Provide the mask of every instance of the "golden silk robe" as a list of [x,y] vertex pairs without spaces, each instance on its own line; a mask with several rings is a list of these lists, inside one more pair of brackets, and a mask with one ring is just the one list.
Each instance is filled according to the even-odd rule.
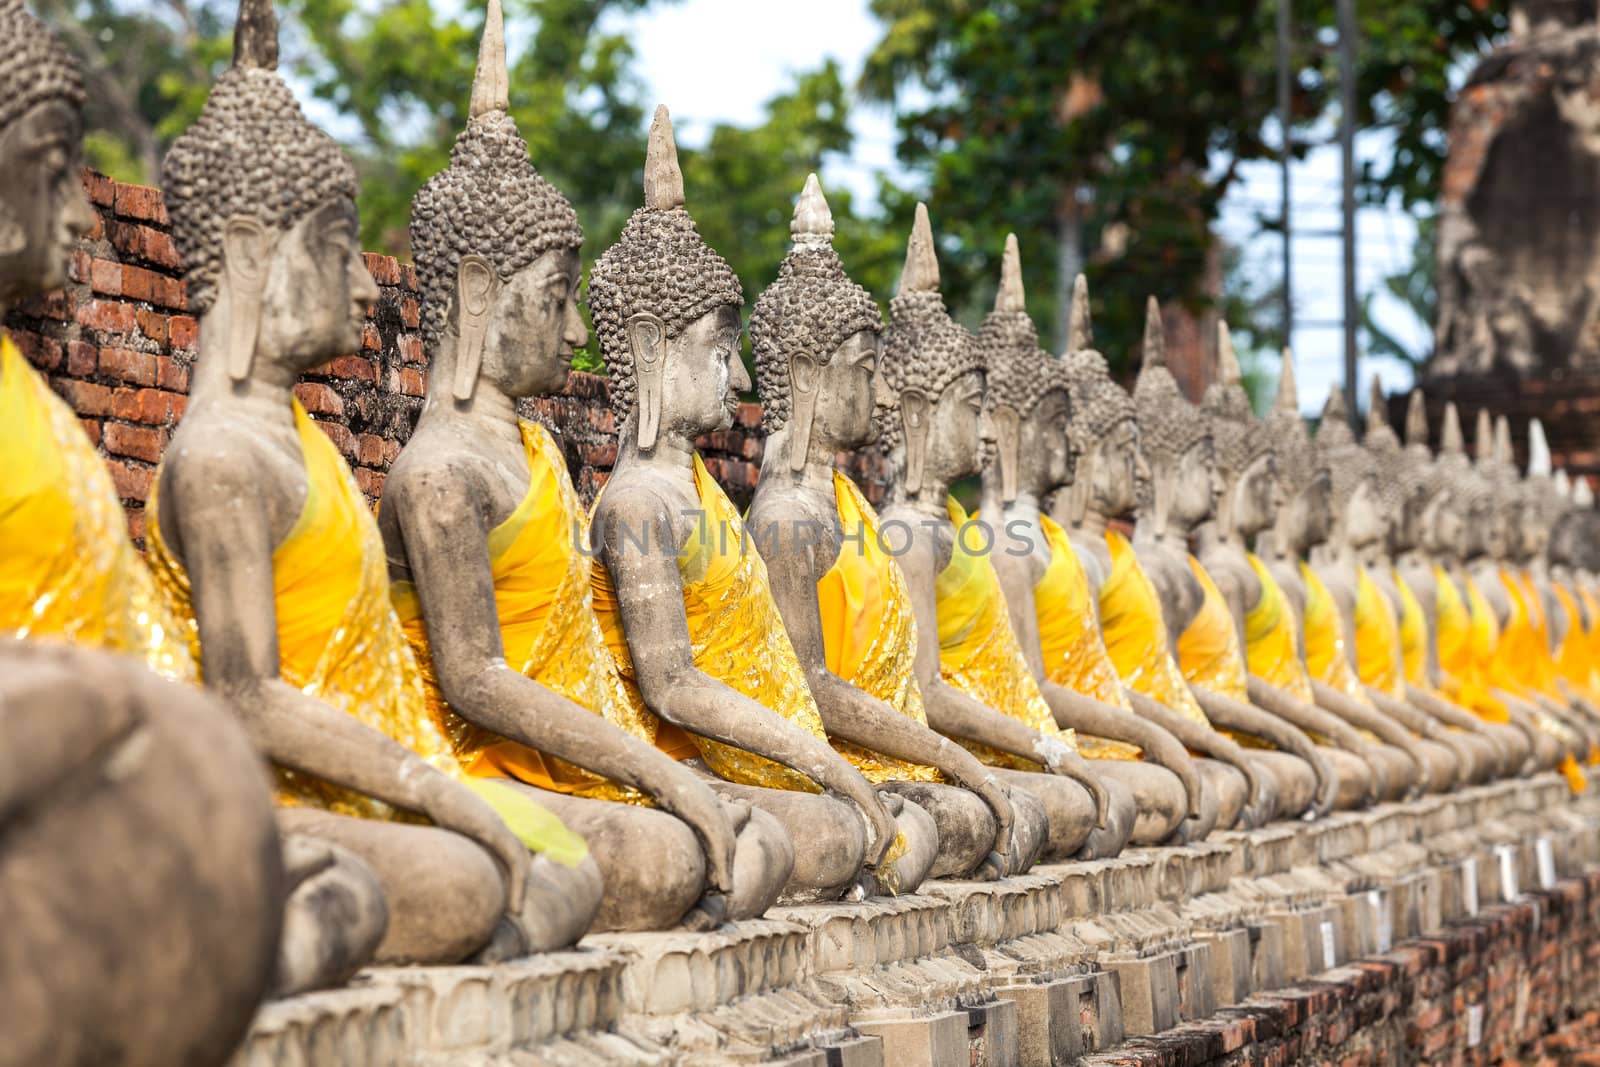
[[[655,743],[655,721],[639,712],[628,699],[600,631],[590,598],[591,559],[584,550],[588,518],[580,505],[558,445],[543,426],[525,421],[519,425],[530,475],[528,488],[513,513],[489,533],[488,541],[497,616],[505,661],[510,667],[646,743]],[[510,778],[558,793],[650,804],[649,798],[633,789],[475,725],[454,712],[443,698],[435,677],[426,623],[416,588],[410,581],[397,581],[391,587],[391,599],[418,662],[428,706],[458,760],[472,775]]]
[[[304,693],[353,717],[478,791],[528,847],[570,865],[582,860],[587,848],[555,815],[510,789],[470,780],[430,711],[417,662],[390,601],[384,549],[377,524],[345,461],[296,400],[292,409],[307,477],[307,495],[295,525],[271,555],[280,678]],[[278,804],[310,806],[352,816],[410,821],[413,817],[375,799],[289,769],[277,768]],[[179,631],[203,667],[188,575],[160,534],[158,500],[153,492],[148,506],[150,554],[157,584],[178,619]]]
[[[951,560],[937,578],[936,588],[939,628],[941,675],[947,683],[993,709],[1018,720],[1034,730],[1076,749],[1076,738],[1072,730],[1061,730],[1033,677],[1010,624],[1005,599],[984,545],[975,534],[968,534],[968,515],[952,497],[946,505],[955,533]],[[962,742],[987,764],[1024,770],[1039,770],[1041,765],[977,743]]]
[[[1125,710],[1132,709],[1102,638],[1088,578],[1066,532],[1048,516],[1039,516],[1050,552],[1050,563],[1034,587],[1035,611],[1046,678],[1055,684]],[[1086,758],[1139,760],[1139,747],[1115,740],[1079,734],[1079,750]]]
[[[921,724],[928,723],[914,668],[918,637],[914,612],[901,568],[879,540],[878,515],[850,478],[836,470],[833,476],[838,520],[845,537],[835,562],[817,584],[827,668],[835,675]],[[845,741],[833,741],[834,747],[874,785],[892,781],[941,781],[938,770],[872,752]]]
[[1351,659],[1337,602],[1319,575],[1304,561],[1299,566],[1306,589],[1306,599],[1303,626],[1307,670],[1310,676],[1353,699],[1371,704]]
[[1397,698],[1404,698],[1404,665],[1400,625],[1390,604],[1364,566],[1357,565],[1357,588],[1354,618],[1357,672],[1363,683]]
[[1434,570],[1436,593],[1436,634],[1437,652],[1442,675],[1442,689],[1447,697],[1487,721],[1509,723],[1508,713],[1503,703],[1490,693],[1475,644],[1478,624],[1456,581],[1445,568],[1436,564]]
[[1296,619],[1292,605],[1267,567],[1254,553],[1249,553],[1248,560],[1260,583],[1261,593],[1256,604],[1247,611],[1245,621],[1246,658],[1251,673],[1307,703],[1314,703],[1310,680],[1300,654]]
[[1105,534],[1113,566],[1100,591],[1099,604],[1102,636],[1108,655],[1125,685],[1193,721],[1209,726],[1209,721],[1193,695],[1173,654],[1159,595],[1125,536],[1110,530]]
[[[676,554],[695,668],[772,711],[819,739],[827,740],[821,718],[770,591],[765,563],[744,535],[743,524],[735,508],[695,454],[692,473],[701,511],[698,527]],[[612,578],[604,564],[597,560],[591,571],[591,592],[601,631],[634,713],[655,723],[657,746],[680,759],[699,754],[724,779],[737,783],[812,792],[822,791],[810,778],[766,758],[661,723],[647,707],[639,691]]]
[[178,681],[196,678],[195,662],[178,633],[145,563],[128,539],[126,516],[108,470],[70,407],[54,394],[9,338],[0,334],[0,462],[7,474],[0,482],[0,634],[24,639],[63,640],[140,658],[155,672]]
[[1204,591],[1202,606],[1178,639],[1178,661],[1188,682],[1240,702],[1249,704],[1246,660],[1241,652],[1234,619],[1222,594],[1198,560],[1190,555],[1188,565]]

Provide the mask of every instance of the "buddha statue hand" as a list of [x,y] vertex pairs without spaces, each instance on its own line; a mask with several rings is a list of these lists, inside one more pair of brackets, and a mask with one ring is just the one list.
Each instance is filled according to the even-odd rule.
[[1276,780],[1272,776],[1249,764],[1247,760],[1236,766],[1245,774],[1250,786],[1250,800],[1240,817],[1241,828],[1254,829],[1265,825],[1273,819],[1279,807],[1279,792]]
[[1105,787],[1094,774],[1087,761],[1061,741],[1042,735],[1036,745],[1036,751],[1050,773],[1060,775],[1077,782],[1088,790],[1096,806],[1096,828],[1105,829],[1111,802]]
[[421,813],[439,827],[459,833],[483,846],[495,860],[506,880],[507,918],[515,921],[522,910],[531,861],[531,853],[488,803],[472,791],[439,772],[420,759],[407,760],[401,772],[403,776],[422,775],[418,791],[421,797]]

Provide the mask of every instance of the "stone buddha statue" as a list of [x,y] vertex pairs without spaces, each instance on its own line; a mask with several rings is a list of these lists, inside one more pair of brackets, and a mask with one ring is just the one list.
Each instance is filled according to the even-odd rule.
[[1584,762],[1591,761],[1596,751],[1593,731],[1599,691],[1593,684],[1595,662],[1590,657],[1587,642],[1587,619],[1569,561],[1572,557],[1570,550],[1563,553],[1563,564],[1557,565],[1551,550],[1557,532],[1571,508],[1569,488],[1557,477],[1542,423],[1536,418],[1530,421],[1527,471],[1524,483],[1524,521],[1530,532],[1523,538],[1524,570],[1530,584],[1540,592],[1556,688],[1579,718],[1578,725],[1591,743]]
[[653,724],[635,712],[622,688],[591,605],[586,520],[557,442],[543,427],[516,417],[518,399],[563,390],[574,347],[587,340],[577,305],[582,233],[572,206],[528,161],[528,149],[509,114],[501,4],[490,0],[467,128],[457,139],[450,166],[427,181],[413,202],[411,244],[420,276],[431,386],[415,432],[391,468],[378,521],[385,540],[394,603],[421,667],[430,705],[467,772],[522,788],[586,840],[605,882],[596,930],[657,929],[759,915],[776,899],[790,864],[788,838],[769,816],[723,802],[700,777],[655,747]]
[[746,524],[767,563],[775,600],[831,742],[878,789],[910,800],[932,816],[938,828],[939,853],[929,877],[993,877],[1029,868],[1044,840],[1044,811],[1031,797],[1011,790],[969,751],[932,729],[916,674],[917,626],[907,581],[881,539],[878,515],[852,480],[835,466],[835,455],[872,444],[878,431],[874,404],[880,393],[881,310],[868,292],[850,279],[832,245],[834,220],[814,174],[797,201],[792,230],[795,241],[776,278],[756,302],[749,326],[767,437],[761,475]]
[[1165,340],[1158,306],[1152,297],[1147,308],[1142,367],[1134,391],[1142,451],[1150,475],[1142,490],[1132,548],[1160,599],[1174,657],[1188,685],[1211,724],[1252,748],[1251,756],[1277,778],[1280,817],[1295,817],[1312,805],[1325,813],[1341,797],[1366,796],[1372,781],[1361,761],[1335,766],[1299,727],[1252,703],[1244,654],[1229,607],[1201,564],[1188,551],[1193,532],[1213,515],[1223,485],[1216,468],[1210,419],[1184,397],[1165,363]]
[[[76,418],[6,336],[0,334],[0,452],[8,461],[0,496],[0,765],[0,909],[8,920],[0,964],[5,1023],[0,1029],[0,1063],[37,1065],[117,1062],[135,1065],[225,1061],[274,979],[287,885],[264,770],[241,729],[199,689],[157,676],[193,679],[193,663],[183,645],[166,638],[149,571],[127,538],[126,520],[108,471]],[[0,66],[0,319],[16,301],[61,286],[72,246],[94,222],[81,182],[83,81],[76,63],[18,0],[0,0],[0,38],[8,42]],[[287,858],[295,877],[313,877],[295,855]]]
[[332,140],[306,120],[276,68],[276,21],[270,0],[243,0],[236,29],[233,66],[220,77],[196,123],[175,142],[165,162],[167,203],[201,335],[188,406],[157,473],[148,507],[150,556],[157,580],[203,670],[205,685],[230,703],[277,774],[280,827],[292,838],[336,845],[359,858],[327,904],[289,927],[308,946],[293,952],[309,976],[350,969],[351,941],[378,932],[376,960],[453,963],[488,947],[491,954],[569,945],[586,930],[599,900],[599,876],[582,843],[550,813],[495,782],[468,788],[443,732],[430,715],[420,674],[390,601],[381,535],[347,464],[293,396],[299,374],[359,345],[363,319],[378,295],[357,244],[356,173]]
[[1049,823],[1045,859],[1115,855],[1127,840],[1135,820],[1132,796],[1116,785],[1108,789],[1077,751],[1073,734],[1060,728],[1033,678],[1012,629],[983,526],[970,522],[948,491],[954,481],[979,473],[994,436],[986,409],[984,357],[973,336],[949,318],[939,292],[939,271],[926,207],[918,206],[880,367],[891,404],[883,418],[879,446],[888,458],[891,482],[880,525],[883,543],[896,555],[909,588],[917,632],[916,673],[930,725],[973,750],[1005,782],[1043,803]]
[[734,509],[693,448],[696,437],[731,425],[739,394],[751,386],[740,355],[742,289],[731,267],[702,240],[687,209],[669,115],[659,107],[651,129],[644,181],[645,202],[592,270],[589,299],[619,429],[617,462],[592,512],[592,536],[599,563],[593,570],[593,599],[604,636],[635,712],[651,717],[657,747],[692,763],[719,792],[775,816],[797,847],[783,900],[835,899],[845,892],[909,891],[924,878],[934,859],[936,829],[927,813],[894,795],[881,795],[829,742],[818,707],[772,595],[767,569]]
[[[1572,483],[1564,470],[1558,470],[1543,491],[1540,506],[1550,523],[1550,533],[1546,550],[1545,571],[1560,603],[1565,620],[1565,633],[1557,657],[1557,666],[1567,692],[1592,707],[1600,704],[1600,598],[1596,597],[1591,577],[1597,529],[1592,506],[1579,506]],[[1535,468],[1530,456],[1530,472]]]
[[1102,780],[1118,783],[1134,795],[1138,816],[1131,841],[1150,846],[1166,840],[1187,817],[1202,815],[1202,783],[1184,747],[1168,731],[1135,715],[1099,634],[1088,581],[1064,530],[1040,512],[1040,500],[1073,481],[1069,366],[1039,349],[1037,330],[1026,312],[1019,251],[1015,235],[1008,235],[995,308],[985,319],[977,339],[984,356],[990,417],[997,438],[983,468],[982,515],[1000,549],[989,554],[1024,658],[1058,725],[1075,730],[1080,748]]
[[[1270,531],[1284,502],[1271,429],[1254,415],[1226,323],[1218,323],[1219,377],[1207,390],[1202,407],[1211,421],[1215,459],[1224,486],[1214,516],[1197,529],[1198,557],[1231,612],[1248,671],[1247,690],[1253,701],[1312,734],[1326,748],[1329,761],[1347,763],[1351,754],[1365,764],[1382,800],[1400,799],[1416,786],[1421,755],[1407,732],[1359,702],[1353,704],[1326,693],[1319,699],[1300,650],[1303,641],[1295,606],[1263,560],[1248,549],[1251,541]],[[1358,807],[1366,798],[1355,792],[1360,774],[1340,775],[1347,792],[1339,798],[1340,807]]]

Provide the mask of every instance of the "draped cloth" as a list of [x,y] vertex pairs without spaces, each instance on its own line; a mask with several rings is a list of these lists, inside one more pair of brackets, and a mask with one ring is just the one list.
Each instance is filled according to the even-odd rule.
[[1247,663],[1251,673],[1306,703],[1315,703],[1305,665],[1300,655],[1296,619],[1293,608],[1281,587],[1265,564],[1253,553],[1248,553],[1248,561],[1260,584],[1260,595],[1255,605],[1248,610],[1244,621]]
[[1107,653],[1123,684],[1195,722],[1209,726],[1209,722],[1190,689],[1173,655],[1160,598],[1128,540],[1115,530],[1105,534],[1112,562],[1111,572],[1100,588],[1099,603],[1101,633]]
[[168,608],[157,593],[148,567],[128,539],[126,517],[108,470],[70,407],[54,394],[9,338],[0,334],[0,468],[7,472],[0,482],[0,634],[27,639],[67,641],[141,658],[149,668],[173,680],[194,680],[197,671],[189,649],[176,632]]
[[[497,617],[505,662],[513,669],[647,743],[655,743],[655,721],[629,702],[602,636],[590,597],[591,560],[583,547],[587,542],[587,516],[579,503],[558,445],[543,426],[522,420],[520,430],[529,472],[529,486],[513,513],[488,533],[488,544]],[[651,800],[636,790],[496,734],[461,717],[448,706],[437,684],[426,623],[416,588],[408,579],[391,585],[392,601],[419,665],[429,710],[460,761],[473,776],[510,778],[548,790],[585,797],[649,804]]]
[[[828,671],[924,726],[928,720],[913,667],[918,643],[915,614],[901,568],[880,542],[878,515],[850,478],[836,470],[833,475],[837,513],[843,539],[836,562],[816,584]],[[845,741],[834,740],[834,747],[874,785],[892,781],[939,782],[940,776],[936,769],[874,753]]]
[[1420,686],[1429,686],[1427,665],[1429,633],[1426,616],[1421,603],[1398,569],[1392,571],[1394,584],[1400,601],[1399,621],[1399,633],[1402,655],[1402,664],[1405,681]]
[[[1034,603],[1045,673],[1048,680],[1065,688],[1131,712],[1131,707],[1100,633],[1089,580],[1066,532],[1048,516],[1039,516],[1050,554],[1050,563],[1034,586]],[[1078,734],[1080,753],[1088,758],[1135,760],[1141,758],[1139,747],[1111,739]]]
[[1522,691],[1562,699],[1555,682],[1555,669],[1544,625],[1543,614],[1537,593],[1529,590],[1520,577],[1508,568],[1502,567],[1498,575],[1507,595],[1509,612],[1501,631],[1495,659],[1497,676],[1511,679]]
[[1362,682],[1394,697],[1404,698],[1404,666],[1400,625],[1390,604],[1364,566],[1358,565],[1354,619],[1357,671]]
[[[531,849],[572,865],[586,855],[586,846],[551,813],[513,790],[469,779],[428,706],[421,673],[390,600],[384,549],[378,527],[350,470],[327,436],[318,430],[298,401],[293,401],[293,415],[307,478],[306,498],[293,528],[271,554],[280,678],[308,696],[334,707],[400,744],[479,793]],[[380,801],[299,772],[279,767],[277,801],[286,806],[311,806],[355,817],[411,821],[415,818]],[[150,555],[156,582],[178,620],[179,632],[203,667],[188,575],[161,535],[159,502],[154,491],[148,503]]]
[[[817,738],[827,740],[819,712],[772,597],[765,563],[745,535],[739,514],[696,455],[693,459],[693,479],[700,506],[697,527],[678,551],[676,559],[695,668],[753,700]],[[763,757],[657,722],[656,745],[679,759],[700,754],[716,773],[734,783],[820,793],[821,789],[808,777]],[[591,593],[602,634],[635,714],[656,721],[640,694],[613,581],[605,565],[597,560],[591,571]]]
[[[1503,703],[1491,694],[1486,680],[1485,661],[1480,658],[1480,626],[1475,612],[1461,592],[1461,588],[1447,570],[1436,564],[1434,570],[1436,593],[1436,641],[1444,693],[1455,702],[1471,710],[1486,722],[1509,723],[1509,714]],[[1494,621],[1492,616],[1484,621],[1492,627]]]
[[1557,653],[1555,663],[1558,674],[1592,703],[1600,693],[1600,686],[1596,685],[1595,661],[1590,657],[1582,607],[1577,594],[1563,582],[1551,582],[1567,621],[1564,637]]
[[[990,540],[971,533],[967,514],[952,497],[946,504],[955,534],[951,560],[937,578],[936,589],[939,630],[941,675],[948,684],[995,710],[1020,721],[1032,729],[1076,749],[1075,733],[1060,728],[1031,673],[1009,621],[1005,599],[987,553]],[[1025,770],[1040,770],[1040,762],[1025,760],[978,743],[961,742],[988,764]]]
[[1191,555],[1188,560],[1190,568],[1203,590],[1202,605],[1178,639],[1178,661],[1188,682],[1240,702],[1249,704],[1246,660],[1240,649],[1234,618],[1224,598],[1200,562]]
[[1307,669],[1311,677],[1354,699],[1371,704],[1350,657],[1338,605],[1329,589],[1317,573],[1306,562],[1300,562],[1300,570],[1306,589],[1303,629]]

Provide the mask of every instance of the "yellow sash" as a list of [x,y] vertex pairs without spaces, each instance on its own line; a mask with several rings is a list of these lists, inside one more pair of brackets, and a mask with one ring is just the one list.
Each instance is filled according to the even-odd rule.
[[[1048,516],[1039,516],[1050,553],[1050,563],[1034,588],[1036,616],[1046,677],[1055,684],[1125,710],[1132,710],[1097,626],[1088,578],[1065,531]],[[1137,760],[1141,749],[1122,742],[1079,734],[1079,749],[1086,758]]]
[[1584,652],[1596,673],[1597,686],[1600,686],[1600,600],[1584,583],[1575,580],[1577,594],[1581,600],[1588,623],[1587,627],[1582,629]]
[[1600,689],[1595,683],[1594,661],[1589,657],[1581,607],[1576,594],[1563,583],[1554,582],[1554,589],[1567,618],[1566,634],[1556,658],[1556,668],[1561,677],[1592,702]]
[[1400,628],[1391,607],[1364,566],[1358,565],[1356,599],[1354,617],[1357,673],[1364,683],[1396,697],[1404,696],[1404,680]]
[[[590,558],[583,550],[588,525],[557,444],[543,427],[525,420],[519,424],[530,474],[528,489],[514,512],[488,535],[496,608],[505,661],[514,669],[647,743],[654,743],[654,721],[639,714],[627,698],[607,650],[590,601]],[[651,800],[636,790],[485,730],[454,713],[444,700],[435,678],[426,624],[414,584],[400,580],[391,586],[392,600],[421,672],[429,708],[460,762],[475,776],[511,778],[560,793],[645,804]]]
[[1453,701],[1471,710],[1486,721],[1505,723],[1510,720],[1504,704],[1489,693],[1485,680],[1484,662],[1479,659],[1480,628],[1474,611],[1463,597],[1460,588],[1449,572],[1439,565],[1435,565],[1437,626],[1436,635],[1439,661],[1443,677],[1443,692]]
[[1109,530],[1105,535],[1112,561],[1111,572],[1102,585],[1099,598],[1101,632],[1108,655],[1125,685],[1199,724],[1210,725],[1172,655],[1160,598],[1125,536]]
[[[942,678],[951,685],[993,709],[1018,720],[1038,732],[1076,748],[1074,732],[1060,730],[1027,665],[1024,655],[1010,626],[1005,599],[991,564],[984,553],[990,546],[968,526],[968,516],[952,497],[946,506],[956,534],[951,560],[936,581]],[[962,742],[989,764],[1038,771],[1040,765],[976,743]]]
[[1191,555],[1188,564],[1204,591],[1202,606],[1178,640],[1178,661],[1188,682],[1244,703],[1249,703],[1246,664],[1240,649],[1234,620],[1224,598],[1198,560]]
[[1499,572],[1499,578],[1507,594],[1510,610],[1505,624],[1501,631],[1496,658],[1497,677],[1513,679],[1522,690],[1537,692],[1548,696],[1559,697],[1559,692],[1554,685],[1548,642],[1542,632],[1542,613],[1538,612],[1535,598],[1530,596],[1520,580],[1509,569],[1502,567]]
[[[296,400],[293,412],[307,478],[307,496],[293,529],[273,551],[272,560],[280,678],[304,693],[342,711],[421,756],[438,769],[461,780],[466,776],[429,709],[416,661],[390,601],[384,549],[378,526],[347,464]],[[566,829],[555,815],[506,788],[473,786],[530,848],[573,865],[587,852],[582,840]],[[282,767],[277,769],[279,804],[317,807],[347,815],[409,821],[414,818],[372,798]],[[150,556],[156,581],[178,620],[179,632],[203,667],[187,573],[165,544],[159,526],[159,506],[154,491],[148,503]]]
[[1314,703],[1309,677],[1299,652],[1294,612],[1282,589],[1265,565],[1253,552],[1247,558],[1260,583],[1261,595],[1245,617],[1246,654],[1250,672],[1307,703]]
[[1398,568],[1392,568],[1392,576],[1401,604],[1399,623],[1399,636],[1402,654],[1402,664],[1405,680],[1420,686],[1428,686],[1427,668],[1428,632],[1426,616],[1420,602],[1403,577]]
[[8,337],[0,335],[0,467],[6,474],[0,481],[0,634],[28,639],[60,639],[139,657],[154,671],[178,680],[194,680],[195,666],[186,646],[175,637],[166,606],[160,601],[145,563],[128,540],[126,518],[108,470],[70,408],[52,392]]
[[[752,545],[746,545],[741,518],[696,454],[693,460],[693,475],[701,511],[698,527],[676,555],[695,667],[820,739],[827,739],[815,702],[771,596],[765,564]],[[771,760],[659,723],[646,706],[636,684],[633,665],[611,576],[598,560],[591,571],[591,592],[601,631],[635,713],[657,723],[656,744],[679,759],[698,754],[723,778],[738,783],[820,793],[820,788],[808,778]]]
[[[879,541],[877,514],[850,478],[836,470],[833,476],[838,517],[845,538],[832,568],[816,583],[823,631],[826,663],[830,672],[917,722],[926,725],[926,714],[913,669],[918,637],[914,612],[901,570]],[[937,770],[874,753],[848,742],[833,740],[834,747],[874,785],[892,781],[940,781]]]
[[1303,627],[1307,668],[1311,677],[1354,699],[1370,703],[1355,669],[1350,660],[1342,621],[1336,601],[1318,574],[1306,562],[1300,562],[1300,569],[1306,588],[1306,601]]

